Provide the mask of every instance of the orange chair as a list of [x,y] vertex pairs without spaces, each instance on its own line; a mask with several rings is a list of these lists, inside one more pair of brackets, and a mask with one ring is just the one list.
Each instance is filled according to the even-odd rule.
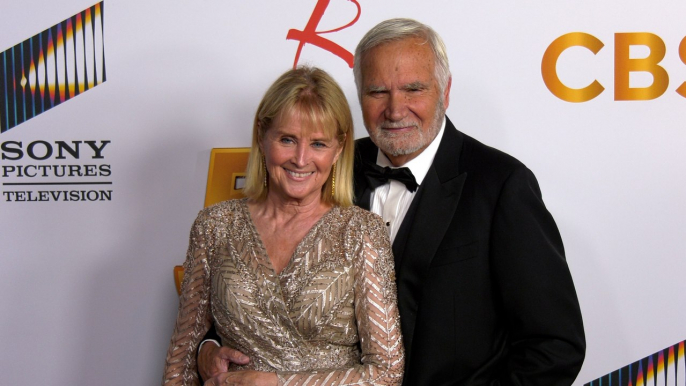
[[[247,164],[250,148],[213,148],[211,152],[208,175],[204,207],[206,207],[225,200],[239,198],[243,197],[242,190],[245,180],[245,171]],[[173,272],[177,293],[180,294],[184,271],[183,266],[176,265]]]

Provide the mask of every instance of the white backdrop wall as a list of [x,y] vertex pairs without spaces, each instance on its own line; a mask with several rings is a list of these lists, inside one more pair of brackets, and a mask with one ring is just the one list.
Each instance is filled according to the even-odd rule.
[[[183,261],[191,222],[202,207],[210,148],[249,146],[252,114],[268,84],[293,64],[299,42],[285,39],[289,29],[305,29],[317,0],[255,1],[105,0],[103,16],[106,82],[0,134],[0,144],[13,147],[21,141],[24,154],[31,142],[111,141],[102,150],[103,159],[93,159],[85,147],[77,159],[1,159],[0,166],[106,163],[112,172],[99,180],[111,182],[112,200],[28,202],[3,192],[38,189],[6,185],[30,180],[15,174],[1,175],[0,220],[0,362],[3,384],[37,383],[55,385],[158,385],[177,307],[171,267]],[[503,2],[360,0],[360,20],[344,30],[322,35],[351,53],[364,33],[379,21],[393,17],[413,17],[434,27],[447,43],[453,76],[449,116],[460,130],[525,162],[537,175],[547,204],[561,231],[581,304],[588,342],[587,358],[575,385],[580,385],[686,338],[683,274],[686,270],[686,176],[684,172],[686,136],[686,99],[674,91],[686,80],[686,66],[678,48],[686,33],[683,22],[686,6],[683,1],[525,1]],[[666,56],[660,63],[670,78],[666,92],[653,100],[615,101],[615,33],[652,33],[666,44]],[[94,0],[4,0],[0,6],[0,51],[4,51],[94,5]],[[560,56],[556,71],[567,86],[581,89],[596,79],[606,88],[598,97],[582,103],[569,103],[552,94],[543,81],[540,61],[554,39],[571,32],[585,32],[605,44],[596,55],[584,47],[571,47]],[[298,62],[323,67],[339,81],[351,102],[358,136],[366,136],[348,63],[325,49],[307,43]],[[331,0],[316,30],[332,30],[353,21],[358,11],[353,1]],[[650,87],[654,80],[650,73],[632,73],[630,87]],[[631,58],[648,57],[652,51],[643,45],[631,48]],[[61,187],[51,190],[88,189]]]

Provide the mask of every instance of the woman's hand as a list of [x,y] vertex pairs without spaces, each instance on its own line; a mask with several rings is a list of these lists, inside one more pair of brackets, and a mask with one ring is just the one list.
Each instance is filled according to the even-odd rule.
[[251,370],[242,371],[224,372],[208,380],[204,384],[204,386],[278,386],[278,379],[275,373],[255,371]]

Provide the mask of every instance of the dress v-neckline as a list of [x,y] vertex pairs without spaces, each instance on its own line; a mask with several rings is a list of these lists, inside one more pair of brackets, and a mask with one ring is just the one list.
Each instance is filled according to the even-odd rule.
[[290,257],[288,262],[281,272],[277,273],[267,252],[266,247],[258,231],[249,209],[247,202],[247,199],[243,199],[243,208],[246,217],[251,229],[253,236],[256,241],[257,246],[261,251],[262,256],[257,258],[262,258],[266,260],[266,264],[271,270],[273,275],[280,280],[285,277],[288,272],[292,271],[296,260],[299,255],[302,248],[306,241],[312,238],[316,232],[321,226],[326,218],[332,214],[335,207],[334,205],[326,211],[315,223],[308,231],[298,243]]

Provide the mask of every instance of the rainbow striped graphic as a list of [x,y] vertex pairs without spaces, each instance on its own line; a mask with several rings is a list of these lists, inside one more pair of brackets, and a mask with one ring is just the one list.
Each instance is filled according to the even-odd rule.
[[684,356],[684,347],[686,340],[654,354],[586,384],[583,386],[686,386],[686,362]]
[[104,1],[103,1],[10,48],[0,54],[0,132],[2,133],[106,81],[104,46]]

